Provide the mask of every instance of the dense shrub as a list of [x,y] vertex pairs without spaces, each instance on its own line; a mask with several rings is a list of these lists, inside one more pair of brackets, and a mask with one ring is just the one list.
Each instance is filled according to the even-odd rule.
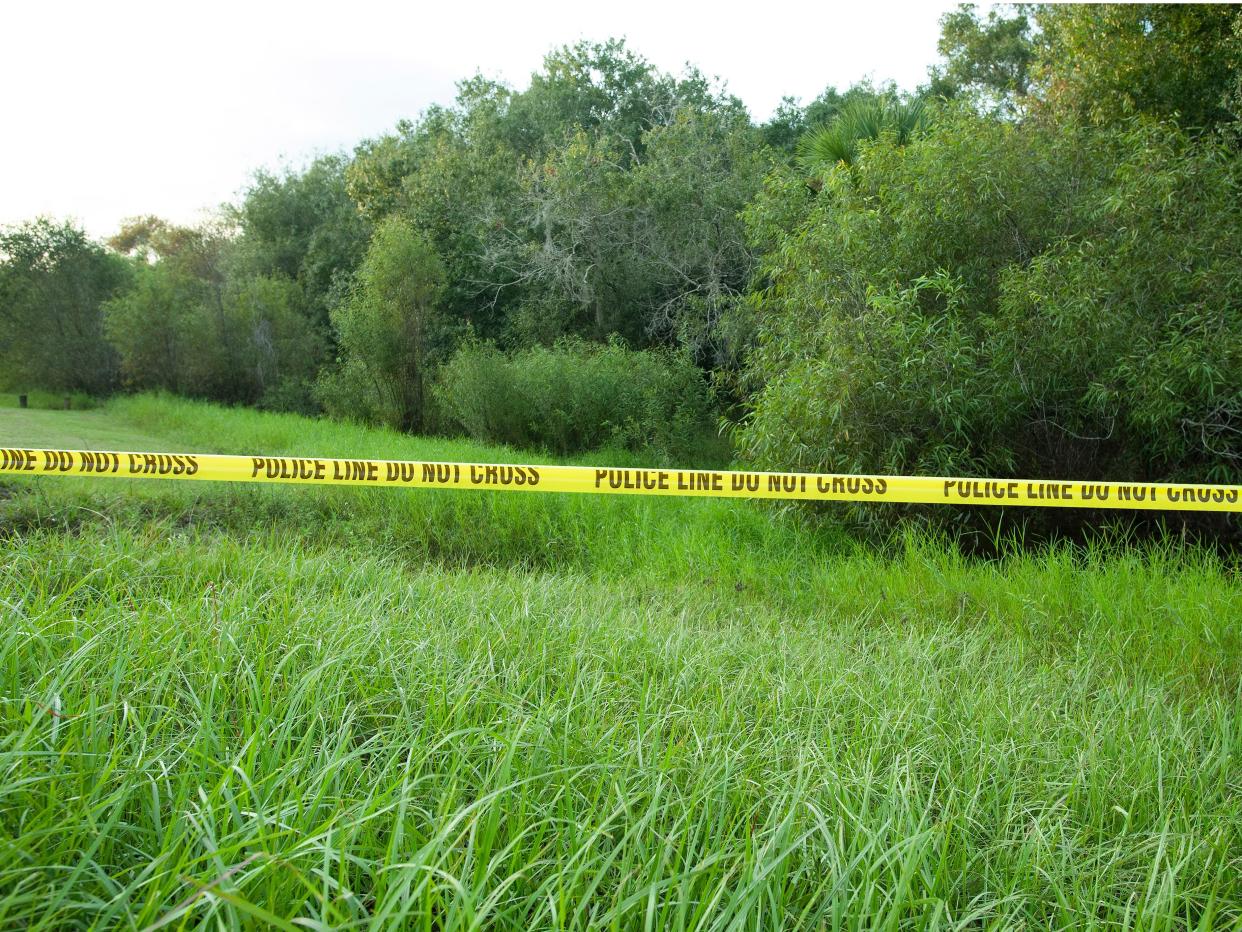
[[315,410],[310,391],[315,372],[324,355],[323,338],[302,313],[303,299],[297,283],[281,277],[256,277],[221,283],[193,273],[178,256],[149,266],[138,263],[133,288],[104,305],[106,335],[121,357],[121,374],[127,387],[142,389],[164,389],[195,397],[305,413]]
[[771,178],[767,194],[749,213],[752,230],[767,248],[767,286],[754,300],[760,336],[748,370],[757,396],[740,440],[749,459],[763,467],[864,472],[1238,482],[1242,460],[1242,185],[1238,159],[1209,143],[1194,143],[1171,126],[1135,123],[1108,132],[1031,121],[1016,125],[963,113],[945,116],[926,136],[900,148],[887,139],[863,147],[855,166],[830,169],[818,197],[788,175]]
[[124,260],[107,252],[73,224],[40,219],[21,225],[0,229],[0,386],[20,392],[41,389],[57,392],[106,393],[114,387],[117,373],[117,354],[104,338],[101,305],[129,284],[129,270]]
[[462,347],[438,375],[436,393],[448,424],[477,439],[526,447],[543,447],[561,455],[612,445],[649,454],[659,461],[688,463],[721,460],[724,448],[715,431],[712,395],[701,371],[686,356],[657,350],[633,351],[615,342],[605,346],[567,339],[551,347],[538,347],[507,355],[490,344],[475,343]]
[[336,416],[383,424],[409,432],[425,432],[429,429],[427,390],[430,373],[446,356],[463,327],[442,310],[445,268],[431,243],[402,219],[392,218],[379,224],[348,296],[330,312],[341,353],[338,367],[320,374],[315,396],[328,412]]

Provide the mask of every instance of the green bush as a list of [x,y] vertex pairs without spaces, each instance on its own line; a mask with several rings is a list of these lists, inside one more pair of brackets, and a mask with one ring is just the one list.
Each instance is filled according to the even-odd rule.
[[[944,116],[928,134],[901,148],[888,139],[863,145],[855,165],[831,170],[818,197],[789,175],[772,177],[765,197],[749,213],[753,232],[767,248],[765,289],[753,297],[760,343],[748,362],[754,409],[739,436],[744,455],[761,467],[849,472],[1153,481],[1238,482],[1242,468],[1242,171],[1236,156],[1207,142],[1195,143],[1171,126],[1138,122],[1109,131],[1031,121],[1017,125],[958,112]],[[1072,521],[1075,515],[1054,513],[1039,520]],[[939,515],[971,520],[961,509]],[[897,510],[869,511],[877,519]]]
[[129,388],[166,390],[194,397],[306,413],[315,411],[310,384],[324,353],[324,341],[304,312],[305,302],[298,284],[288,278],[256,276],[222,283],[197,273],[182,256],[152,264],[136,263],[134,287],[103,305],[105,333],[120,355],[123,380]]
[[0,388],[27,393],[40,389],[60,395],[71,392],[103,396],[116,387],[117,354],[104,337],[101,308],[108,299],[126,290],[130,279],[128,265],[69,222],[58,223],[42,218],[19,225],[0,227]]
[[350,291],[330,312],[341,353],[338,367],[320,373],[315,398],[333,416],[390,426],[412,434],[431,431],[427,388],[430,374],[456,342],[463,327],[442,309],[446,269],[429,240],[400,218],[390,218],[378,226]]
[[686,356],[657,350],[633,351],[615,342],[603,345],[567,339],[551,347],[536,347],[507,355],[488,343],[473,343],[461,348],[439,372],[435,391],[448,426],[463,430],[476,440],[547,449],[561,456],[612,445],[648,455],[659,461],[690,464],[717,463],[725,456],[725,445],[716,434],[712,393],[701,371]]

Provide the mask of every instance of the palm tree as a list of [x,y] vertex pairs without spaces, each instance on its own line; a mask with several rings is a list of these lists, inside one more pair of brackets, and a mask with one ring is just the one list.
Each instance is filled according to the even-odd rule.
[[860,141],[877,139],[886,134],[891,134],[896,145],[904,145],[915,135],[926,127],[928,120],[926,109],[921,99],[903,102],[882,98],[852,101],[829,123],[808,131],[798,143],[798,160],[800,167],[816,177],[830,167],[842,163],[849,165],[856,159]]

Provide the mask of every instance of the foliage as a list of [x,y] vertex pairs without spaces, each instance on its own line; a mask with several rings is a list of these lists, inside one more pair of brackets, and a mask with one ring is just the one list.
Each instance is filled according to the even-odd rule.
[[761,345],[749,361],[755,407],[739,439],[747,456],[763,466],[844,472],[1238,482],[1242,460],[1242,266],[1233,246],[1242,235],[1239,165],[1228,151],[1194,143],[1168,125],[1137,124],[1106,132],[1033,121],[1016,125],[958,110],[903,148],[886,139],[863,145],[852,170],[831,170],[813,201],[777,176],[749,217],[757,239],[775,245],[765,259],[766,287],[753,296]]
[[1242,36],[1238,33],[1242,10],[1227,4],[1136,4],[1048,4],[1039,7],[1038,20],[1042,35],[1036,78],[1042,96],[1052,106],[1106,124],[1137,114],[1174,119],[1190,130],[1210,129],[1239,119],[1242,113],[1230,109],[1230,94],[1242,77]]
[[106,240],[109,248],[125,256],[151,264],[163,258],[188,255],[195,251],[202,252],[204,239],[210,237],[221,238],[221,231],[218,225],[209,223],[198,228],[175,225],[155,215],[143,215],[124,219],[117,233]]
[[323,333],[306,320],[305,297],[298,283],[279,276],[253,276],[235,283],[226,296],[227,326],[243,339],[238,370],[251,383],[253,403],[261,407],[306,413],[316,410],[311,389],[325,355]]
[[739,216],[746,204],[756,195],[769,160],[757,144],[747,120],[736,112],[702,113],[687,109],[679,112],[672,122],[652,129],[644,138],[645,160],[628,174],[625,198],[634,207],[632,240],[638,247],[634,262],[654,288],[642,336],[662,339],[687,350],[699,363],[718,368],[732,363],[735,354],[720,320],[746,288],[755,259]]
[[927,126],[928,120],[925,104],[920,100],[875,99],[854,101],[842,108],[831,123],[812,129],[799,140],[798,161],[803,170],[815,177],[840,163],[851,165],[857,157],[860,144],[887,136],[897,145],[904,145]]
[[208,304],[209,296],[202,282],[194,276],[181,273],[172,263],[147,266],[145,262],[135,265],[134,286],[105,306],[105,327],[110,341],[120,354],[122,378],[127,385],[138,388],[161,388],[189,395],[205,392],[205,372],[213,368],[211,357],[216,342],[211,338],[207,316],[203,311]]
[[786,156],[792,155],[799,139],[807,127],[805,111],[797,98],[785,95],[769,119],[759,126],[759,137],[765,146]]
[[[133,287],[109,302],[104,308],[107,337],[120,354],[122,378],[128,387],[142,389],[159,388],[198,397],[298,411],[313,410],[310,386],[324,357],[323,336],[306,317],[302,289],[285,276],[238,276],[230,264],[232,241],[220,230],[177,228],[148,217],[112,241],[119,246],[130,240],[135,257]],[[154,235],[136,235],[140,227]]]
[[345,174],[349,161],[340,156],[324,156],[314,160],[303,172],[288,171],[278,174],[259,170],[233,214],[241,235],[236,246],[239,276],[277,277],[298,283],[304,304],[300,310],[316,330],[328,332],[328,311],[337,290],[360,263],[369,239],[370,227],[347,192]]
[[647,454],[661,462],[703,466],[702,457],[717,463],[723,451],[715,439],[712,396],[701,371],[683,356],[654,350],[632,351],[615,342],[602,346],[569,339],[550,347],[537,347],[507,355],[488,343],[463,346],[440,372],[436,390],[449,427],[459,428],[476,440],[571,454],[610,445]]
[[[522,176],[521,216],[489,236],[491,263],[528,292],[556,297],[565,330],[600,341],[618,333],[635,346],[674,340],[705,362],[719,363],[722,351],[716,324],[723,310],[745,286],[753,261],[738,214],[756,188],[765,160],[748,123],[730,112],[705,114],[683,109],[669,122],[643,134],[643,160],[633,163],[615,143],[580,134],[540,165],[531,164]],[[544,298],[535,300],[542,307],[552,302]]]
[[500,139],[494,110],[501,105],[491,96],[481,101],[468,97],[468,88],[463,86],[462,95],[474,109],[451,110],[433,107],[418,124],[402,122],[395,133],[361,143],[347,172],[349,188],[361,211],[374,221],[398,215],[431,242],[445,267],[445,287],[442,301],[445,314],[489,337],[498,337],[504,328],[509,295],[489,285],[496,277],[487,260],[483,243],[488,231],[508,221],[517,187],[518,158]]
[[884,82],[878,85],[868,78],[852,83],[845,91],[841,92],[830,86],[806,106],[804,113],[806,128],[812,128],[830,123],[848,107],[870,103],[893,102],[903,97],[902,93],[894,82]]
[[786,96],[769,119],[758,127],[758,134],[763,143],[777,153],[787,158],[794,157],[799,142],[805,133],[815,128],[829,124],[848,106],[870,102],[877,103],[898,98],[900,93],[895,84],[890,82],[877,87],[871,80],[863,80],[853,84],[842,93],[831,85],[805,107],[795,98]]
[[641,339],[643,322],[632,314],[633,308],[650,302],[649,283],[633,258],[638,245],[634,237],[634,207],[623,197],[627,181],[626,154],[613,139],[593,139],[581,130],[564,147],[554,151],[543,164],[530,163],[521,176],[522,213],[517,224],[504,226],[490,237],[489,264],[502,273],[496,288],[518,285],[557,295],[573,311],[569,331],[602,340],[618,332],[633,340]]
[[591,137],[612,140],[624,153],[623,159],[642,161],[645,135],[651,128],[671,122],[679,112],[688,109],[703,113],[719,110],[745,113],[740,101],[714,88],[711,81],[691,67],[680,77],[664,73],[625,45],[624,40],[612,39],[602,43],[583,42],[558,48],[546,57],[542,69],[532,75],[528,90],[507,95],[507,105],[500,113],[500,132],[514,151],[526,158],[538,160],[579,130]]
[[327,307],[346,286],[366,244],[369,228],[345,190],[345,159],[331,155],[314,160],[303,172],[258,173],[239,205],[197,227],[179,227],[154,216],[131,218],[109,242],[113,249],[134,259],[134,288],[109,304],[107,332],[121,354],[124,382],[130,388],[162,388],[194,396],[288,410],[310,411],[316,408],[311,389],[325,357],[329,333]]
[[88,238],[84,232],[69,223],[58,224],[43,218],[0,231],[0,383],[15,390],[41,389],[92,394],[107,393],[115,384],[117,368],[116,354],[103,337],[101,305],[128,284],[127,264]]
[[[661,72],[617,41],[560,48],[549,55],[527,89],[519,92],[479,76],[461,83],[455,108],[431,108],[418,123],[401,123],[396,133],[362,144],[348,172],[350,189],[368,217],[399,215],[430,238],[446,266],[445,313],[468,324],[482,337],[521,347],[573,333],[601,341],[616,333],[638,346],[682,338],[704,359],[716,351],[712,323],[722,303],[742,288],[753,264],[736,214],[755,190],[762,172],[759,140],[739,103],[692,70],[678,78]],[[676,202],[652,200],[674,193]]]
[[990,8],[985,19],[980,18],[973,4],[963,4],[942,17],[938,49],[946,64],[932,69],[928,90],[929,95],[953,98],[963,94],[972,97],[983,109],[1002,114],[1014,115],[1031,86],[1031,75],[1037,56],[1033,5],[1020,3],[1009,8],[1010,15],[995,7]]
[[322,375],[316,394],[326,409],[337,416],[377,421],[411,432],[423,428],[427,413],[426,385],[431,371],[452,349],[461,327],[443,314],[440,302],[444,286],[444,267],[431,244],[408,224],[395,216],[379,223],[348,297],[331,312],[341,352],[340,366]]
[[1242,237],[1242,165],[1230,151],[1212,144],[1195,145],[1167,127],[1139,124],[1104,139],[1113,172],[1098,191],[1073,205],[1075,236],[1058,241],[1024,269],[1016,269],[1002,282],[1000,315],[995,325],[1007,331],[1007,341],[996,345],[998,366],[1024,367],[1022,393],[1043,438],[1037,461],[1091,459],[1079,472],[1132,472],[1139,476],[1233,483],[1242,475],[1242,256],[1235,247]]
[[942,17],[939,49],[946,62],[932,70],[928,93],[945,97],[967,96],[982,109],[1013,117],[1033,105],[1061,119],[1083,118],[1106,126],[1136,115],[1176,120],[1189,131],[1216,129],[1236,123],[1242,115],[1237,91],[1242,80],[1242,14],[1233,6],[1218,4],[1018,4],[992,9],[982,18],[973,4],[965,4]]

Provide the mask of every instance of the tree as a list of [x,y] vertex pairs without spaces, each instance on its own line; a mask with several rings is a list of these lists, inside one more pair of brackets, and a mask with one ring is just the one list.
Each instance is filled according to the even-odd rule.
[[876,87],[869,79],[852,84],[844,93],[830,86],[803,108],[796,98],[785,97],[769,120],[758,127],[759,136],[766,145],[790,159],[795,155],[800,141],[806,133],[815,131],[830,124],[848,107],[857,103],[870,102],[878,104],[900,98],[899,91],[892,82]]
[[1114,124],[1134,114],[1174,120],[1191,131],[1210,130],[1236,122],[1239,117],[1239,83],[1242,79],[1242,14],[1237,7],[1220,4],[1019,4],[980,16],[973,5],[965,4],[942,18],[939,50],[947,61],[932,71],[928,93],[943,97],[967,96],[980,110],[1012,117],[1031,105],[1052,113],[1054,119],[1082,118],[1101,124]]
[[490,231],[514,224],[521,159],[505,143],[499,122],[510,92],[498,84],[479,78],[461,83],[458,109],[431,108],[418,123],[403,121],[394,133],[360,144],[347,174],[350,191],[365,215],[374,221],[398,216],[430,241],[445,267],[444,313],[468,324],[483,338],[500,338],[508,306],[517,294],[511,289],[498,288],[485,256],[484,242]]
[[691,67],[680,78],[660,71],[654,65],[627,47],[624,40],[611,39],[603,43],[582,42],[557,49],[545,57],[543,68],[532,76],[528,90],[510,95],[500,117],[501,131],[511,148],[524,158],[540,160],[580,131],[590,138],[607,139],[616,149],[624,167],[642,158],[645,134],[653,127],[671,122],[685,108],[706,112],[723,109],[745,112],[741,101],[717,89],[712,81]]
[[9,387],[105,393],[115,385],[118,358],[103,334],[101,305],[125,286],[128,280],[126,264],[71,224],[41,219],[0,231],[0,364]]
[[1017,4],[1009,7],[1010,16],[995,8],[990,8],[985,19],[980,19],[974,4],[962,4],[954,11],[945,14],[940,20],[941,34],[937,48],[947,63],[932,69],[929,95],[951,98],[963,95],[972,97],[985,110],[1006,115],[1016,114],[1031,85],[1031,74],[1037,54],[1034,32],[1034,8],[1029,4]]
[[835,87],[829,86],[805,108],[805,128],[810,129],[831,123],[845,108],[858,102],[878,102],[893,101],[902,96],[893,82],[884,83],[877,87],[871,80],[867,79],[853,84],[843,92],[837,91]]
[[217,342],[202,307],[209,300],[204,283],[178,269],[172,261],[153,263],[142,259],[135,263],[133,286],[104,305],[105,333],[120,355],[121,376],[125,384],[134,388],[159,388],[187,395],[205,395],[205,371],[211,369]]
[[301,312],[321,331],[328,331],[328,312],[336,288],[352,274],[365,252],[371,227],[349,195],[346,180],[349,161],[340,155],[317,157],[304,171],[276,173],[258,171],[233,216],[241,234],[235,249],[235,277],[259,276],[283,278],[298,283],[304,302]]
[[[711,115],[748,137],[749,150],[758,149],[742,105],[692,69],[678,78],[661,72],[618,40],[600,44],[583,43],[554,50],[523,92],[479,76],[460,83],[455,107],[429,109],[417,123],[400,123],[396,132],[361,145],[348,172],[349,188],[369,218],[398,216],[427,239],[442,259],[445,271],[444,312],[470,325],[476,334],[511,346],[547,342],[570,333],[601,340],[616,332],[635,344],[668,337],[667,331],[653,337],[656,310],[667,304],[669,268],[657,270],[655,254],[636,241],[655,214],[631,199],[628,174],[648,164],[650,141],[689,114]],[[687,185],[683,200],[673,207],[692,215],[698,209],[696,193]],[[737,243],[742,241],[735,216],[724,221]],[[745,201],[734,199],[733,213]]]
[[805,111],[797,98],[785,95],[769,119],[759,127],[759,134],[763,143],[770,148],[786,156],[790,156],[794,153],[798,141],[807,128],[807,121]]
[[[1173,126],[1136,120],[1110,129],[1037,119],[1015,123],[956,107],[902,148],[891,135],[863,143],[853,167],[828,170],[821,193],[810,199],[789,172],[777,172],[748,216],[758,244],[766,245],[761,286],[751,298],[759,338],[746,366],[753,407],[739,436],[745,457],[765,468],[867,473],[1237,482],[1242,469],[1242,262],[1234,245],[1242,238],[1242,175],[1237,157],[1207,140],[1196,143]],[[945,513],[937,518],[971,522],[970,513]],[[1072,517],[1045,514],[1036,520],[1052,524]]]
[[263,407],[309,413],[315,410],[312,388],[324,356],[325,334],[305,318],[304,310],[306,299],[298,282],[282,276],[254,276],[232,283],[226,297],[230,327],[243,336],[239,373],[249,382],[250,402]]
[[[492,234],[487,262],[495,271],[496,285],[553,296],[565,310],[557,316],[568,331],[601,340],[616,332],[632,340],[641,339],[642,326],[631,310],[646,302],[646,284],[634,259],[635,249],[634,206],[625,200],[626,157],[614,140],[596,140],[580,130],[568,144],[554,151],[543,163],[531,163],[522,174],[521,213],[516,224],[504,227]],[[539,305],[546,314],[549,303],[546,299]]]
[[144,215],[124,219],[118,232],[107,240],[107,245],[117,253],[150,263],[195,249],[202,235],[203,230],[171,224],[156,215]]
[[747,288],[756,263],[740,214],[758,192],[764,171],[770,163],[747,119],[732,113],[702,112],[686,109],[671,123],[655,128],[644,136],[645,160],[628,173],[626,199],[634,208],[636,260],[654,291],[643,311],[645,339],[680,344],[701,364],[711,367],[731,365],[736,351],[721,323]]
[[331,312],[342,356],[340,368],[322,377],[318,393],[326,408],[337,414],[380,420],[402,430],[414,432],[423,428],[426,414],[426,387],[430,374],[455,346],[462,328],[444,315],[441,306],[445,278],[443,264],[428,240],[404,221],[394,216],[378,224],[349,296]]
[[306,301],[298,283],[282,275],[239,274],[236,241],[226,228],[210,224],[194,228],[178,227],[151,217],[128,221],[111,243],[134,256],[134,285],[104,305],[106,336],[120,353],[122,378],[129,387],[164,389],[187,395],[289,410],[312,410],[310,387],[324,355],[323,334],[305,314]]
[[[677,341],[707,364],[725,358],[717,324],[727,307],[743,291],[754,262],[738,214],[755,191],[767,160],[749,120],[729,111],[701,111],[685,108],[669,122],[652,128],[642,135],[642,158],[634,162],[614,137],[593,138],[581,131],[567,144],[523,172],[518,221],[491,232],[486,260],[501,287],[522,289],[528,301],[513,314],[512,321],[522,334],[546,343],[567,332],[601,341],[616,333],[634,346]],[[555,322],[553,332],[538,332],[537,322]]]
[[1048,5],[1038,7],[1037,18],[1042,32],[1038,64],[1034,71],[1039,95],[1050,106],[1101,123],[1113,123],[1135,114],[1174,119],[1190,131],[1210,130],[1239,119],[1231,94],[1242,77],[1242,9],[1224,4],[1092,4]]
[[925,129],[928,121],[926,108],[921,100],[866,99],[853,101],[844,106],[831,123],[816,128],[802,137],[798,146],[798,162],[807,173],[816,176],[839,163],[852,164],[857,156],[860,144],[876,140],[887,133],[897,145],[905,145],[916,134]]

